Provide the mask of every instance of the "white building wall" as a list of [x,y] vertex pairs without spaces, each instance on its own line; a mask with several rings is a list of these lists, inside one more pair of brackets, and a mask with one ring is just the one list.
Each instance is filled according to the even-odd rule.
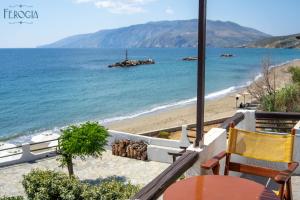
[[[194,176],[202,174],[209,174],[212,172],[210,171],[202,170],[200,166],[203,163],[214,156],[223,151],[226,150],[226,141],[227,133],[225,129],[218,128],[214,128],[204,135],[204,139],[203,146],[200,148],[194,148],[193,145],[189,146],[188,150],[192,151],[196,151],[199,152],[199,158],[197,162],[185,173],[185,176],[188,177]],[[221,171],[224,171],[224,160],[222,160],[221,165]]]
[[[108,140],[108,144],[105,148],[111,150],[111,144],[117,140],[127,139],[134,141],[143,141],[148,144],[147,155],[149,160],[167,163],[172,163],[172,156],[168,155],[169,151],[175,153],[182,151],[181,146],[186,147],[190,145],[189,141],[187,137],[186,125],[181,128],[183,129],[182,133],[183,133],[180,140],[172,140],[159,138],[151,137],[123,132],[118,131],[110,130],[109,131],[110,136]],[[56,155],[55,149],[50,149],[40,153],[33,153],[30,148],[30,143],[26,143],[22,145],[22,154],[3,158],[0,158],[0,166],[7,166],[21,163],[28,162]],[[41,144],[40,148],[47,147],[47,143]]]

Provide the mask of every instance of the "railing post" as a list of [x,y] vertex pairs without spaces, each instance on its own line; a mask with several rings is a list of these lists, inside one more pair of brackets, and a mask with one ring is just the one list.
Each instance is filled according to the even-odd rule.
[[203,138],[204,124],[204,112],[205,90],[205,61],[206,39],[206,0],[199,0],[199,9],[198,30],[198,57],[197,88],[197,120],[196,118],[197,124],[197,130],[196,138],[194,146],[199,147],[200,142]]
[[187,170],[197,161],[199,157],[199,153],[197,152],[187,151],[189,152],[186,152],[178,159],[154,179],[140,190],[135,196],[131,198],[133,200],[138,199],[145,200],[149,200],[158,199],[168,187],[172,184]]
[[32,160],[32,156],[33,157],[30,150],[30,144],[28,143],[23,143],[22,146],[22,155],[21,159],[24,161],[28,161]]
[[182,125],[181,137],[180,142],[182,146],[189,146],[190,144],[188,137],[188,134],[187,125]]

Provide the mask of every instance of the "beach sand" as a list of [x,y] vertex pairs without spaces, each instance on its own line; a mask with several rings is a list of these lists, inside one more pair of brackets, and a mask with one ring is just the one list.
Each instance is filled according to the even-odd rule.
[[[113,122],[105,125],[109,129],[139,134],[144,132],[179,126],[186,124],[192,124],[196,122],[196,103],[190,104],[179,107],[171,108],[159,111],[149,114],[129,119],[118,121]],[[233,92],[226,95],[212,100],[206,100],[205,105],[205,117],[204,121],[208,121],[232,116],[237,111],[235,97],[237,93],[242,93],[246,91],[246,88],[237,91]],[[295,60],[279,66],[272,68],[272,73],[275,73],[276,83],[277,87],[282,87],[287,84],[291,82],[291,76],[288,72],[289,67],[294,66],[300,67],[300,60]],[[250,102],[250,95],[246,95],[246,102]],[[244,101],[243,97],[240,97],[239,102],[240,103]]]

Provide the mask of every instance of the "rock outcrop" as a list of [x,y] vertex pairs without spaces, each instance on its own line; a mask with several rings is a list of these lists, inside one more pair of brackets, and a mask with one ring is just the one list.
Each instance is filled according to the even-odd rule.
[[118,62],[108,66],[108,67],[112,68],[113,67],[131,67],[141,65],[155,64],[155,61],[152,59],[148,59],[146,60],[125,60],[121,62]]
[[191,57],[186,57],[181,60],[188,61],[194,61],[198,60],[198,57],[197,57],[189,56]]
[[224,58],[234,57],[234,55],[232,54],[227,53],[225,54],[220,55],[220,57],[226,57]]

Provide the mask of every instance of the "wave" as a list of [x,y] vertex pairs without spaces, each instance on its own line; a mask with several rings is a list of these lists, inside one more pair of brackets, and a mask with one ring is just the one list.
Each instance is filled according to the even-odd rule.
[[242,86],[233,86],[219,91],[211,93],[205,96],[206,101],[207,100],[211,100],[217,98],[219,98],[225,96],[230,93],[237,91],[237,90],[242,88],[245,87],[244,85]]
[[[113,122],[120,121],[127,119],[130,119],[149,114],[156,112],[163,111],[172,108],[184,106],[190,104],[195,103],[197,99],[197,97],[192,97],[194,98],[191,98],[172,103],[167,104],[154,107],[150,109],[127,115],[116,117],[99,120],[97,121],[100,123],[105,125]],[[1,141],[6,140],[7,142],[7,140],[13,143],[20,143],[29,142],[33,136],[40,134],[47,133],[59,133],[61,129],[65,128],[66,126],[62,127],[59,127],[61,128],[55,127],[54,129],[50,130],[37,131],[26,134],[16,134],[1,138],[0,137]],[[244,85],[238,86],[233,86],[214,92],[207,94],[205,97],[206,100],[212,100],[214,99],[223,97],[231,93],[233,93],[242,89],[248,86],[256,80],[262,77],[262,73],[259,73],[254,79],[254,80],[246,82]],[[297,61],[300,61],[300,59],[293,59],[295,60],[290,60],[282,63],[270,66],[270,68],[280,67],[289,63]],[[81,123],[76,123],[79,124]]]
[[[174,103],[167,104],[155,107],[148,110],[143,111],[136,113],[128,115],[110,118],[98,121],[101,123],[106,124],[107,124],[112,122],[135,118],[140,116],[149,114],[160,111],[166,110],[171,108],[184,106],[190,104],[195,103],[197,99],[197,97],[195,97],[188,99],[179,101]],[[248,85],[243,85],[241,86],[234,86],[221,90],[211,93],[210,93],[207,95],[205,97],[206,100],[210,100],[218,98],[225,96],[230,93],[232,93],[239,90],[240,89],[245,87]]]
[[[300,61],[300,59],[291,59],[293,60],[289,60],[278,64],[272,65],[268,68],[271,69],[281,67],[288,64],[292,62],[296,62]],[[263,73],[261,72],[259,73],[255,76],[254,81],[256,81],[261,78],[263,77]],[[247,85],[251,85],[249,84],[253,83],[253,81],[249,81],[248,80]]]
[[[110,118],[98,121],[101,123],[105,124],[117,121],[121,121],[122,120],[135,118],[140,116],[145,115],[159,111],[168,109],[170,108],[182,106],[196,102],[197,98],[198,97],[194,97],[189,99],[179,101],[174,103],[167,104],[155,107],[148,110],[143,111],[136,113],[128,115]],[[248,81],[244,84],[240,86],[234,86],[214,92],[207,94],[205,97],[206,100],[212,100],[218,98],[223,97],[230,93],[233,93],[242,89],[245,88],[250,85],[255,81],[262,77],[262,73],[260,73],[253,79],[255,80]],[[280,67],[289,63],[297,61],[300,61],[300,59],[292,59],[294,60],[289,60],[285,62],[278,64],[270,66],[270,70],[272,68]]]
[[188,99],[173,103],[163,105],[152,108],[148,110],[147,110],[132,114],[118,117],[110,118],[98,121],[101,123],[105,124],[110,123],[116,121],[120,121],[125,119],[129,119],[137,117],[148,114],[156,112],[163,110],[165,110],[173,107],[177,107],[190,104],[196,102],[197,98],[196,97]]
[[288,64],[292,62],[296,62],[300,61],[300,59],[291,59],[293,60],[289,60],[278,64],[272,65],[271,64],[270,69],[283,66],[284,65]]
[[[135,118],[140,116],[145,115],[164,110],[176,107],[178,107],[186,105],[193,103],[195,103],[198,97],[194,97],[189,99],[179,101],[174,103],[167,104],[155,107],[148,110],[143,111],[128,115],[110,118],[98,121],[101,123],[106,124],[117,121],[122,121],[122,120]],[[253,80],[251,80],[240,86],[234,86],[214,92],[207,94],[205,97],[206,100],[212,100],[218,98],[223,97],[231,93],[233,93],[242,89],[245,88],[253,83]],[[280,67],[289,63],[297,61],[300,61],[300,59],[292,59],[294,60],[289,60],[285,62],[278,64],[270,66],[270,68]],[[255,80],[256,80],[262,77],[262,73],[259,73],[254,79]]]
[[[180,107],[191,104],[195,103],[197,99],[197,97],[192,97],[194,98],[191,98],[172,103],[168,104],[166,104],[154,107],[150,109],[127,115],[110,118],[98,120],[99,123],[106,125],[110,123],[138,117],[157,112],[162,111],[173,108]],[[64,126],[60,128],[56,127],[51,130],[41,130],[32,132],[25,134],[24,133],[16,134],[1,138],[1,141],[8,141],[15,144],[30,142],[31,138],[36,135],[43,134],[48,133],[46,134],[53,133],[60,133],[60,130],[65,128],[68,126]],[[233,92],[243,87],[244,86],[239,86],[241,87],[230,87],[216,92],[210,93],[204,97],[207,100],[209,100],[225,96],[229,93]],[[77,125],[85,122],[80,122],[82,123],[76,123]]]
[[0,140],[0,142],[8,142],[13,144],[20,145],[18,144],[29,143],[31,140],[31,138],[37,135],[44,134],[54,134],[52,133],[60,134],[60,130],[65,128],[68,126],[64,126],[62,127],[55,127],[52,129],[48,130],[42,129],[44,130],[39,130],[33,131],[26,133],[19,133],[11,135],[1,137]]

